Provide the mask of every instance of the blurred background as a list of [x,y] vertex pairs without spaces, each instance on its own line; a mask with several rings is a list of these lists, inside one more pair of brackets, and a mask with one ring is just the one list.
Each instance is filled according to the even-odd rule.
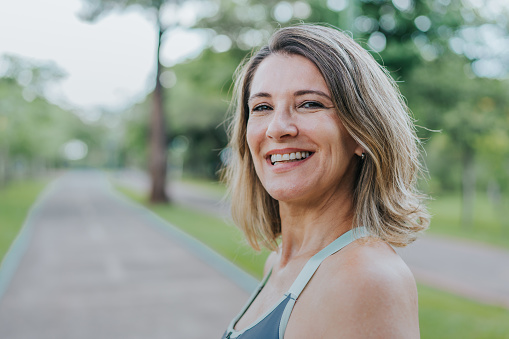
[[[509,202],[509,0],[311,0],[307,1],[209,0],[168,1],[146,0],[21,0],[0,3],[0,203],[16,200],[8,194],[27,194],[18,199],[28,207],[49,178],[68,169],[102,169],[135,191],[140,202],[171,203],[179,200],[179,191],[166,188],[181,183],[221,195],[225,190],[217,181],[221,162],[227,155],[225,118],[231,96],[232,76],[237,66],[245,56],[265,43],[275,28],[302,22],[331,24],[347,31],[381,63],[398,83],[416,121],[418,135],[424,142],[424,159],[430,175],[422,182],[422,189],[433,197],[429,207],[434,216],[429,233],[438,236],[461,238],[509,251],[509,219],[506,215]],[[5,253],[21,225],[0,215],[1,256]],[[492,332],[471,338],[509,338],[507,331],[497,337]],[[509,319],[507,310],[497,309],[497,319]],[[480,311],[470,316],[482,317]],[[251,274],[260,275],[255,267]]]

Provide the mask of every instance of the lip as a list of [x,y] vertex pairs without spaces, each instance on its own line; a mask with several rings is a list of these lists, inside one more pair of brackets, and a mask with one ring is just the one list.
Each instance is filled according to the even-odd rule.
[[308,149],[298,148],[285,148],[283,149],[276,149],[268,151],[265,156],[266,159],[270,159],[270,156],[274,154],[282,154],[298,152],[307,152],[314,153],[316,152]]
[[[298,148],[286,148],[282,149],[277,149],[271,150],[265,154],[265,158],[266,162],[272,171],[276,173],[280,173],[285,172],[294,168],[302,165],[307,162],[311,158],[312,158],[315,152],[308,149]],[[299,161],[283,163],[276,166],[272,165],[270,158],[272,154],[280,154],[293,153],[296,152],[308,152],[312,153],[305,159]]]

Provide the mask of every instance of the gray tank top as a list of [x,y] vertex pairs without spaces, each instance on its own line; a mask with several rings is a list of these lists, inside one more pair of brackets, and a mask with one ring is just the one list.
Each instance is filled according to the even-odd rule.
[[223,335],[222,339],[283,339],[287,324],[295,303],[301,293],[324,259],[340,250],[347,245],[357,239],[367,236],[368,233],[365,227],[361,226],[347,232],[342,235],[311,258],[310,258],[288,291],[273,307],[260,317],[253,323],[247,327],[238,331],[234,329],[235,325],[245,313],[262,290],[271,274],[272,269],[262,281],[238,316],[234,318]]

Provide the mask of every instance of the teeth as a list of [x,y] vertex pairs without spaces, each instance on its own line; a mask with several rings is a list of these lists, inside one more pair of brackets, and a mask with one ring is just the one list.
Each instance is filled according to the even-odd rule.
[[294,152],[296,153],[276,154],[271,155],[271,161],[274,165],[277,162],[293,160],[298,160],[307,158],[310,154],[310,152]]

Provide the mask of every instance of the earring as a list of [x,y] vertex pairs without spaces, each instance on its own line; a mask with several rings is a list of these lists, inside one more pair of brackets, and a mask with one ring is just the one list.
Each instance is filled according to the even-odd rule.
[[361,160],[364,160],[365,158],[365,153],[362,153],[361,156]]

